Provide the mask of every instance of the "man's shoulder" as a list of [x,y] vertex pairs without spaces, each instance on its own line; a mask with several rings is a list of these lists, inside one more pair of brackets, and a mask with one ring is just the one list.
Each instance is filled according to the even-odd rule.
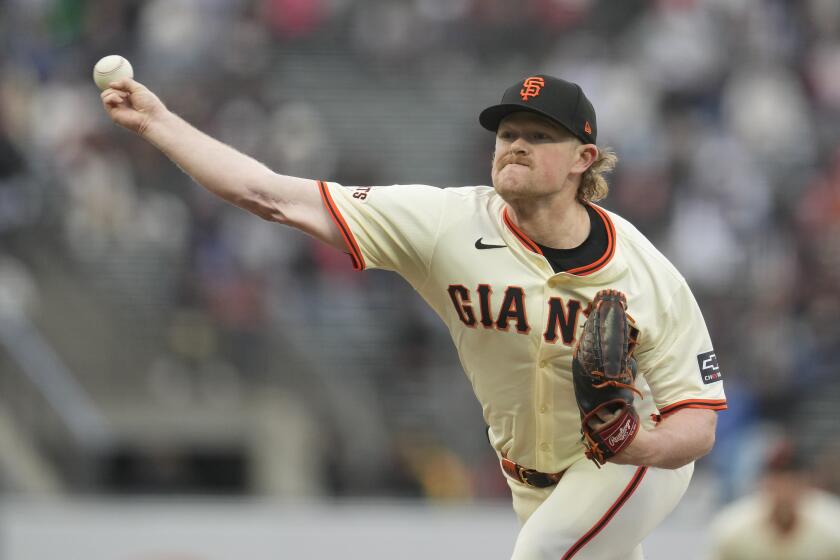
[[647,268],[653,269],[658,273],[668,274],[675,281],[684,284],[685,280],[682,275],[664,254],[634,225],[626,219],[612,211],[604,209],[612,221],[616,231],[616,238],[623,251],[630,253],[628,257],[636,261],[641,261],[645,263]]
[[428,204],[478,204],[498,197],[492,187],[484,186],[470,186],[442,187],[425,184],[410,184],[406,183],[386,185],[362,186],[352,186],[334,182],[328,182],[333,192],[341,192],[358,202],[376,204],[377,201],[383,204],[390,204],[420,210]]
[[[440,186],[418,183],[416,184],[402,183],[390,185],[379,185],[372,188],[403,189],[430,189],[439,191],[454,195],[463,196],[489,196],[496,193],[493,187],[480,185],[472,186]],[[357,187],[347,187],[350,188],[359,188]]]
[[617,238],[630,244],[640,250],[650,253],[653,257],[663,259],[667,261],[667,259],[641,231],[633,224],[628,220],[613,211],[601,208],[606,211],[615,226]]
[[475,185],[471,186],[458,186],[446,187],[446,191],[465,196],[488,196],[495,195],[496,191],[493,187],[485,185]]
[[446,193],[465,200],[486,199],[497,198],[498,196],[493,188],[489,186],[470,186],[448,187],[444,189]]
[[410,215],[428,217],[434,215],[440,215],[444,221],[451,224],[486,219],[500,214],[504,203],[492,187],[484,186],[466,186],[442,187],[420,184],[397,184],[388,186],[361,188],[359,196],[365,199],[360,201],[382,210]]
[[377,190],[383,189],[390,193],[395,194],[399,192],[424,192],[440,196],[467,201],[472,200],[484,200],[494,198],[498,198],[494,189],[488,186],[458,186],[442,187],[424,184],[395,184],[393,185],[370,187]]

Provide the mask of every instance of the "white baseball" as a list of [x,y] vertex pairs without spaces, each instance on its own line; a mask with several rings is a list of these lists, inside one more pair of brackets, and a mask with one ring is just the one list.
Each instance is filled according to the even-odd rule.
[[108,88],[109,83],[125,78],[133,78],[133,69],[129,61],[125,58],[119,55],[109,55],[100,59],[93,68],[93,79],[100,90],[104,90]]

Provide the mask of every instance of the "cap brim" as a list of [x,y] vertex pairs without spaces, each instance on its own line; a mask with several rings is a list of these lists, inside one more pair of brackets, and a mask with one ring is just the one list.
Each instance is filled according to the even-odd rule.
[[546,118],[568,129],[569,127],[545,112],[535,108],[526,105],[514,104],[499,104],[487,108],[480,113],[479,120],[481,126],[490,131],[496,132],[502,120],[507,116],[513,113],[520,112],[528,112],[537,114]]

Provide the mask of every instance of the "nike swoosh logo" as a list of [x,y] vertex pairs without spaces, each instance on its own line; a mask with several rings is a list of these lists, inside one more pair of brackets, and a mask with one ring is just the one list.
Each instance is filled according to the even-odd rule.
[[503,245],[485,244],[482,241],[482,237],[475,241],[475,248],[479,250],[487,249],[502,248],[507,247],[507,245]]

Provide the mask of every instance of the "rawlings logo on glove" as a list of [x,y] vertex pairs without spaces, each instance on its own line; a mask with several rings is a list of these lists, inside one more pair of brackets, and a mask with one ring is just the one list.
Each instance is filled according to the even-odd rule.
[[635,433],[635,428],[637,427],[633,421],[633,417],[628,417],[628,419],[617,433],[607,438],[607,443],[612,447],[617,447],[625,442],[627,438]]
[[576,398],[581,416],[581,430],[583,443],[586,448],[586,456],[599,466],[631,444],[639,429],[639,418],[633,406],[634,394],[642,395],[634,386],[637,370],[636,362],[632,355],[635,348],[638,331],[630,324],[631,320],[626,312],[626,297],[621,292],[614,290],[601,290],[596,295],[573,356],[573,380]]

